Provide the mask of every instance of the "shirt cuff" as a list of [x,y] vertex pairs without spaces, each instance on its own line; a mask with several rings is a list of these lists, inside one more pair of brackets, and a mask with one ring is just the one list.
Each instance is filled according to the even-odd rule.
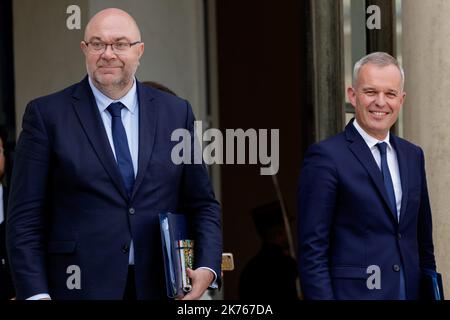
[[51,299],[49,294],[45,293],[41,293],[43,294],[38,294],[28,298],[25,300],[36,300],[47,299]]
[[216,272],[212,269],[207,267],[200,267],[198,268],[210,270],[214,275],[214,279],[209,287],[211,289],[217,289],[218,287],[217,280],[217,276]]

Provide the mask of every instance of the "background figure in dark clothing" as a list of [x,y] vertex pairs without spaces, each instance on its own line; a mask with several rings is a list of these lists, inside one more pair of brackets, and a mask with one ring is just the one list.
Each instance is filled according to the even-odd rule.
[[297,300],[296,281],[298,277],[297,264],[294,258],[289,255],[288,241],[283,223],[282,211],[279,202],[275,202],[270,204],[259,207],[253,210],[252,215],[253,220],[258,233],[262,241],[262,245],[261,249],[248,263],[245,267],[240,277],[239,292],[240,299],[247,300]]
[[9,269],[5,243],[5,236],[6,214],[8,192],[6,180],[7,175],[8,163],[7,159],[8,155],[5,150],[7,145],[7,132],[4,128],[0,127],[0,300],[5,300],[13,298],[15,296],[13,286]]
[[149,87],[155,88],[162,91],[169,93],[175,96],[177,96],[177,94],[170,89],[164,85],[158,82],[154,81],[143,81],[142,84]]

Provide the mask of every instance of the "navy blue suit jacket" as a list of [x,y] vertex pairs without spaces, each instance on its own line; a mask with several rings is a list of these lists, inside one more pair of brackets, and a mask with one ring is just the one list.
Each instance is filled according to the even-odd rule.
[[[424,165],[424,156],[421,148],[391,134],[391,143],[397,152],[402,188],[402,196],[400,222],[390,207],[381,172],[368,146],[350,121],[344,132],[310,147],[304,161],[299,183],[298,203],[299,269],[301,282],[304,295],[307,299],[398,299],[399,293],[400,274],[398,266],[403,265],[406,282],[407,299],[419,299],[421,272],[422,268],[436,269],[433,246],[431,214]],[[372,265],[380,267],[381,289],[369,290],[367,286],[368,273],[367,268]]]
[[[205,166],[198,164],[175,165],[171,160],[171,149],[178,141],[171,142],[171,133],[178,128],[185,128],[193,132],[194,116],[187,101],[163,92],[137,84],[139,103],[139,141],[138,170],[132,196],[128,197],[87,78],[83,81],[57,93],[31,101],[26,109],[23,120],[23,129],[17,145],[11,185],[7,231],[7,242],[12,272],[19,300],[40,293],[49,293],[53,299],[122,299],[127,276],[130,240],[134,243],[137,295],[138,299],[157,299],[166,297],[158,214],[165,211],[179,212],[188,215],[195,230],[196,250],[195,265],[214,269],[219,278],[222,248],[220,207],[215,198]],[[67,267],[77,265],[81,271],[81,289],[68,289],[66,282],[69,276]]]

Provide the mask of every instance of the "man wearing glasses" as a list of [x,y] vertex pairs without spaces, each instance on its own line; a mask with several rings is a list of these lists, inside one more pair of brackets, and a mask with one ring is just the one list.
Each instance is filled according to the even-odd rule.
[[175,129],[184,128],[193,132],[194,115],[188,102],[174,96],[144,86],[134,78],[144,49],[138,26],[131,16],[119,9],[106,9],[95,15],[87,25],[81,47],[85,56],[88,76],[82,81],[62,91],[30,102],[23,117],[23,129],[18,142],[12,180],[7,235],[7,242],[18,299],[160,299],[166,296],[158,213],[175,210],[190,216],[196,242],[196,270],[189,270],[194,289],[183,298],[196,299],[200,297],[208,287],[216,287],[220,281],[220,265],[222,248],[220,208],[216,200],[204,165],[194,164],[175,165],[171,160],[171,149],[177,142],[171,142],[171,134]]

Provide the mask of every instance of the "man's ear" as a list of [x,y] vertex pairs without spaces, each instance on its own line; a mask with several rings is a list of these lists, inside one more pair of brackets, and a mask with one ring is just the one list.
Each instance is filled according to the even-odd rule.
[[356,90],[351,86],[350,85],[347,89],[347,95],[348,99],[352,105],[352,106],[356,108]]
[[139,46],[138,49],[139,59],[141,58],[144,53],[145,49],[145,45],[143,42],[138,45]]
[[82,51],[86,56],[87,54],[87,46],[85,42],[83,41],[80,42],[80,47]]
[[402,94],[401,101],[401,105],[403,108],[403,105],[406,99],[406,92],[404,92]]

